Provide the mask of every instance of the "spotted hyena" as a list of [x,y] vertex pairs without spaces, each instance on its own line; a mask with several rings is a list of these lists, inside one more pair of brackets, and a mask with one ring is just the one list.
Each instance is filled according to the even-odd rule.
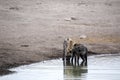
[[82,60],[86,62],[87,62],[87,55],[88,51],[87,47],[86,47],[82,44],[74,44],[74,46],[72,50],[71,51],[72,56],[70,57],[72,57],[71,61],[73,62],[73,59],[75,59],[75,62],[79,62],[79,58],[80,56]]
[[64,40],[63,45],[63,60],[66,60],[64,59],[69,60],[70,60],[71,55],[70,51],[73,49],[74,41],[70,38],[68,38]]

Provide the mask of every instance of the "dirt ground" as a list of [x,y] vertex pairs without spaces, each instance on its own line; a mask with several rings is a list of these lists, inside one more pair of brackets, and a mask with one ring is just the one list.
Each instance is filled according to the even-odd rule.
[[[89,51],[96,53],[120,53],[120,4],[120,0],[0,0],[0,68],[8,68],[31,63],[54,58],[62,57],[63,40],[68,37],[72,37],[73,38],[79,42],[87,46]],[[79,39],[80,35],[84,35],[88,37],[84,39]]]

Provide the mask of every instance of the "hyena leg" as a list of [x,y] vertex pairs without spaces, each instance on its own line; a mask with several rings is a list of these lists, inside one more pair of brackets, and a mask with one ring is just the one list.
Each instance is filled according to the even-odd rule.
[[87,55],[85,55],[85,60],[87,63]]
[[75,62],[74,60],[75,64],[76,66],[77,60],[77,55],[75,55]]
[[77,55],[77,62],[79,62],[79,55]]
[[74,56],[72,56],[71,58],[71,62],[73,65]]
[[84,65],[87,66],[87,55],[86,53],[85,58]]
[[73,62],[76,57],[75,52],[73,52],[71,57],[71,61],[73,64]]
[[84,62],[85,60],[85,59],[83,55],[80,55],[81,58]]
[[79,57],[81,56],[77,55],[77,63],[79,67]]

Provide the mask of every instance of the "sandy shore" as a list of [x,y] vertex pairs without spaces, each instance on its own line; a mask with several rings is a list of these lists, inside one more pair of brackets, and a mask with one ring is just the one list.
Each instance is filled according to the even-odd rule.
[[[62,57],[62,48],[63,40],[68,37],[72,37],[73,38],[79,42],[82,43],[88,47],[89,51],[99,54],[102,53],[120,53],[120,21],[120,1],[118,0],[35,0],[37,1],[31,0],[0,0],[0,68],[8,68],[17,66],[25,64],[29,64],[35,62],[39,62],[39,61]],[[88,37],[85,39],[80,39],[78,38],[82,35],[86,35]]]

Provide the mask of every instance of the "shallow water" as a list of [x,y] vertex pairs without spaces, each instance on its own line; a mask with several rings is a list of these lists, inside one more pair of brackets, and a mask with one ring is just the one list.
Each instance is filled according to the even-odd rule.
[[106,54],[108,55],[99,55],[89,56],[88,59],[88,66],[81,66],[83,65],[75,66],[74,64],[74,66],[69,63],[64,65],[63,67],[63,64],[62,59],[52,60],[48,61],[44,61],[42,62],[29,65],[27,65],[11,69],[9,70],[14,71],[16,71],[16,73],[3,76],[0,76],[0,80],[120,80],[120,54],[116,54],[112,55],[110,54]]

